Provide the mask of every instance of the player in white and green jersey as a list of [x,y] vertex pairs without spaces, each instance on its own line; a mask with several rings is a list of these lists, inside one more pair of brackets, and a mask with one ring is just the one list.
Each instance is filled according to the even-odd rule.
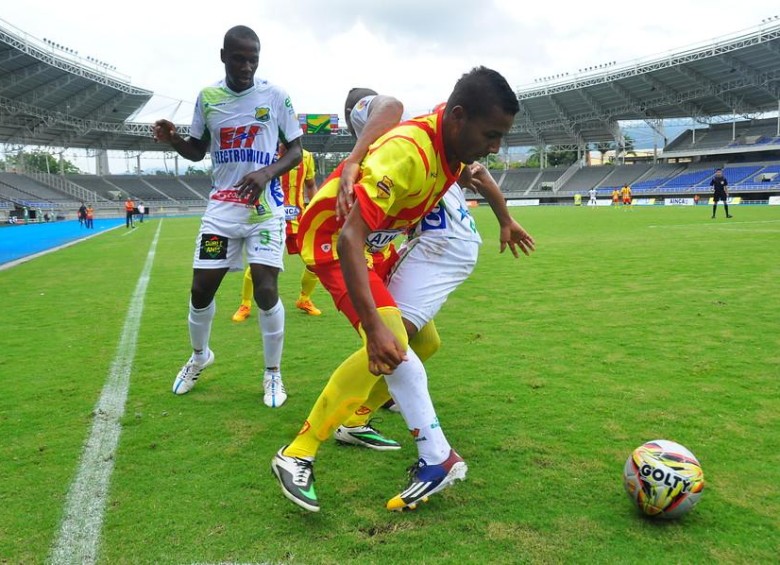
[[[259,322],[263,340],[264,360],[264,403],[270,407],[280,406],[287,398],[280,371],[284,332],[284,309],[278,295],[278,274],[283,269],[284,225],[283,197],[278,177],[298,164],[302,157],[301,129],[290,99],[284,90],[254,76],[258,66],[260,43],[256,33],[247,26],[235,26],[226,33],[220,55],[225,67],[225,78],[201,91],[198,97],[189,136],[183,139],[169,120],[159,120],[154,125],[155,140],[169,143],[181,156],[198,162],[210,151],[213,168],[212,190],[196,241],[189,315],[189,331],[193,353],[179,372],[173,384],[173,393],[184,394],[192,389],[203,369],[215,361],[208,344],[215,311],[214,297],[226,272],[243,269],[244,251],[252,272],[255,299],[260,309]],[[287,149],[283,157],[276,159],[276,147],[280,140]]]

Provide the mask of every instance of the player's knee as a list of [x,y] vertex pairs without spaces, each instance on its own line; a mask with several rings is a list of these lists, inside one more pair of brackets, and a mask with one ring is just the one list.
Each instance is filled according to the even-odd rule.
[[384,323],[392,332],[404,348],[408,347],[409,340],[404,323],[399,310],[397,308],[383,307],[378,309],[379,313]]
[[410,341],[410,346],[423,362],[432,357],[437,352],[441,345],[441,339],[435,327],[429,324],[422,328]]

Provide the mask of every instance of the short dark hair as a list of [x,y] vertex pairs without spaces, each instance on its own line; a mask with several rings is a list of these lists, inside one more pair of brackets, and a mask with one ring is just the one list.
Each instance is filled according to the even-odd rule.
[[223,44],[223,48],[227,50],[230,40],[240,40],[244,39],[256,41],[259,45],[260,41],[255,31],[248,27],[243,25],[238,25],[229,29],[224,36]]
[[369,88],[361,87],[353,87],[348,93],[347,97],[345,101],[345,115],[348,109],[354,108],[358,101],[367,96],[376,96],[378,93],[374,90]]
[[517,96],[503,76],[498,72],[483,66],[479,66],[464,74],[457,82],[447,102],[448,107],[460,106],[464,108],[469,116],[476,117],[486,115],[493,106],[499,106],[505,113],[515,115],[519,110],[519,104]]

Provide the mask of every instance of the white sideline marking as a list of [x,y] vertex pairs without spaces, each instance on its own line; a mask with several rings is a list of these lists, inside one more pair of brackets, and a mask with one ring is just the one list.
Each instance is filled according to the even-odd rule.
[[84,241],[111,231],[118,228],[117,227],[109,228],[107,230],[95,233],[76,240],[65,243],[61,245],[13,260],[0,265],[0,271],[11,268],[18,265],[53,252],[75,245]]
[[[677,224],[659,225],[649,225],[648,228],[664,228],[685,227],[698,226],[719,227],[723,227],[725,224],[716,221],[721,219],[725,222],[727,219],[724,217],[719,217],[715,220],[709,219],[696,223]],[[772,223],[778,223],[780,220],[758,220],[756,221],[729,221],[727,225],[763,224]]]
[[52,550],[51,562],[55,564],[95,563],[97,558],[104,511],[108,495],[109,480],[114,466],[114,458],[121,430],[120,420],[124,412],[146,290],[162,225],[160,221],[143,269],[132,297],[115,357],[109,371],[108,377],[93,413],[93,425],[90,435],[85,444],[77,474],[69,489],[60,532]]

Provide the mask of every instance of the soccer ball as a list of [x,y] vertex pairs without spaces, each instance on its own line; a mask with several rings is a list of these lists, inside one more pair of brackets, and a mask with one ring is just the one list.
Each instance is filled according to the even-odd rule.
[[677,443],[666,440],[655,440],[646,443],[635,449],[625,463],[623,476],[625,489],[629,498],[645,515],[669,519],[679,517],[690,511],[696,504],[701,496],[704,486],[703,472],[700,463],[688,449]]

